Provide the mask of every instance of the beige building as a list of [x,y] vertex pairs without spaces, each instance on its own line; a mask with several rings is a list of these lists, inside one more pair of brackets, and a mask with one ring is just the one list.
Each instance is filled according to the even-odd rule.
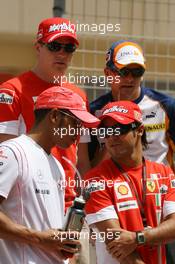
[[[87,90],[90,100],[103,92],[107,89],[104,85],[103,69],[105,62],[105,54],[108,47],[115,41],[122,39],[129,39],[134,40],[140,43],[144,50],[147,61],[147,71],[145,77],[145,84],[175,96],[175,15],[175,0],[65,0],[65,17],[71,18],[73,22],[77,24],[77,29],[80,41],[80,46],[75,55],[70,70],[72,82],[74,78],[78,85],[83,87]],[[37,26],[42,19],[52,16],[53,0],[9,0],[1,1],[0,18],[0,32],[1,36],[0,49],[0,71],[17,74],[25,70],[30,69],[35,62],[35,53],[33,47]],[[81,76],[85,77],[80,79]]]

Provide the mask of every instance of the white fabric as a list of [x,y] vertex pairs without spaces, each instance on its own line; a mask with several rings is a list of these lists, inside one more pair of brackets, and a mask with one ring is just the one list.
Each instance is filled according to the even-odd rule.
[[0,122],[0,134],[5,134],[14,135],[18,136],[18,132],[19,134],[18,130],[19,120],[14,120],[12,121]]
[[113,205],[106,207],[102,209],[95,213],[89,214],[86,216],[86,218],[88,225],[89,225],[99,222],[110,219],[118,219],[118,217]]
[[[165,136],[166,128],[166,116],[165,112],[162,108],[162,107],[158,101],[152,100],[151,100],[146,94],[139,104],[138,104],[142,111],[143,118],[143,122],[146,130],[146,134],[149,148],[144,150],[144,158],[149,159],[158,163],[162,163],[166,165],[168,165],[167,156],[167,154],[169,147],[166,140]],[[156,124],[160,124],[160,129],[153,129],[153,125],[158,125]],[[148,118],[148,116],[152,113],[154,113],[154,118]]]
[[[101,240],[99,235],[97,235],[97,238],[95,246],[96,246],[97,262],[97,264],[119,264],[119,262],[110,255],[106,249],[106,243]],[[93,229],[93,230],[98,233],[97,234],[99,233],[98,229]]]
[[171,201],[164,201],[163,210],[163,218],[165,218],[169,215],[173,213],[175,213],[175,202]]
[[[61,188],[59,183],[65,179],[64,171],[61,165],[52,155],[48,155],[42,148],[31,139],[24,135],[19,137],[2,143],[0,149],[0,161],[2,162],[0,168],[0,194],[6,198],[0,206],[0,210],[6,214],[9,218],[18,223],[28,227],[39,231],[46,230],[50,228],[62,228],[63,224],[64,206],[64,190]],[[55,264],[66,263],[57,259],[57,260],[49,254],[46,254],[37,248],[33,248],[29,246],[16,243],[4,240],[0,240],[0,252],[1,260],[6,264]],[[13,144],[17,144],[18,150]]]
[[18,120],[9,121],[1,122],[0,123],[0,134],[5,134],[18,136],[22,134],[26,133],[26,127],[24,119],[22,115],[20,114],[19,118],[18,119]]

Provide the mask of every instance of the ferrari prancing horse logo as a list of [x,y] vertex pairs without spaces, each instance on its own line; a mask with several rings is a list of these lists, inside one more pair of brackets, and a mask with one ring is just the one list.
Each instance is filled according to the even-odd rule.
[[154,181],[147,181],[147,188],[150,192],[154,192],[156,188],[156,185]]

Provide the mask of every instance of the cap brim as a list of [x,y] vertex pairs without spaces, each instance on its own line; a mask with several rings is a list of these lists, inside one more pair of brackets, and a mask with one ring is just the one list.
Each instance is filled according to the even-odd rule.
[[64,37],[68,37],[72,38],[77,45],[79,45],[79,43],[76,37],[72,34],[67,32],[65,32],[61,33],[54,34],[51,36],[49,36],[45,38],[44,39],[45,42],[49,43],[59,38]]
[[115,115],[117,114],[115,113],[116,114],[110,113],[103,115],[100,117],[99,118],[101,121],[107,118],[111,118],[121,124],[129,124],[134,122],[134,120],[130,118],[119,115]]
[[136,64],[139,65],[145,69],[146,69],[146,68],[145,64],[140,63],[140,62],[133,61],[128,63],[122,64],[115,62],[116,67],[119,69],[121,69],[127,66],[132,64]]
[[96,127],[100,124],[100,120],[88,112],[86,111],[77,110],[73,110],[69,109],[70,113],[71,112],[84,123],[84,126],[89,127]]

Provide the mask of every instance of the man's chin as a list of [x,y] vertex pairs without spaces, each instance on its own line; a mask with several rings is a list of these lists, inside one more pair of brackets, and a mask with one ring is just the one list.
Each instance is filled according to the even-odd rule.
[[62,149],[65,149],[70,147],[74,142],[70,142],[70,143],[61,144],[57,144],[58,147]]

